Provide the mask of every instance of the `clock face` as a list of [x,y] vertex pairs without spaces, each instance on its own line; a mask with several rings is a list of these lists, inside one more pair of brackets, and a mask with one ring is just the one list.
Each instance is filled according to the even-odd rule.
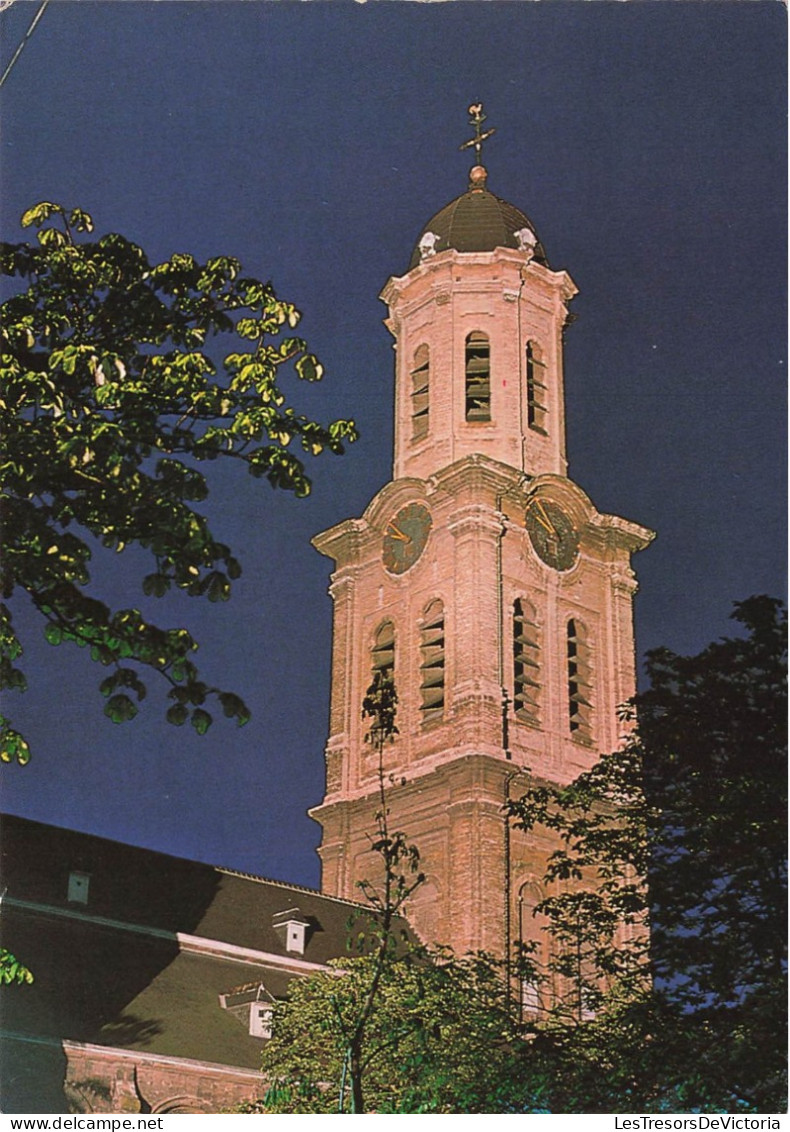
[[383,560],[385,568],[393,574],[402,574],[415,564],[424,549],[430,533],[432,521],[429,511],[422,504],[412,503],[404,507],[386,524],[383,541]]
[[538,555],[547,565],[561,571],[570,569],[575,562],[578,554],[579,536],[571,520],[559,505],[549,500],[534,497],[528,505],[525,518],[525,523],[533,547]]

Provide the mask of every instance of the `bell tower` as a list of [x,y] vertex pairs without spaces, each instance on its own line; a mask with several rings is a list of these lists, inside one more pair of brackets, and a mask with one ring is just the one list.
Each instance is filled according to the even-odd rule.
[[482,948],[501,955],[536,929],[524,909],[539,903],[546,858],[555,846],[506,828],[502,805],[530,780],[567,783],[622,740],[616,709],[636,691],[631,601],[637,588],[629,557],[651,541],[653,532],[628,520],[600,513],[566,473],[562,336],[575,286],[568,273],[551,269],[534,226],[522,211],[491,193],[481,155],[484,116],[480,104],[470,107],[477,160],[466,191],[435,214],[420,234],[405,275],[391,277],[381,294],[396,347],[394,477],[373,499],[360,519],[348,519],[314,538],[314,546],[336,562],[330,586],[334,607],[332,682],[325,799],[312,813],[322,825],[322,891],[354,900],[377,866],[368,842],[378,801],[378,756],[364,741],[361,701],[377,670],[392,677],[398,693],[398,737],[384,752],[392,828],[401,829],[419,849],[427,881],[414,895],[408,917],[425,942],[451,944],[458,953]]

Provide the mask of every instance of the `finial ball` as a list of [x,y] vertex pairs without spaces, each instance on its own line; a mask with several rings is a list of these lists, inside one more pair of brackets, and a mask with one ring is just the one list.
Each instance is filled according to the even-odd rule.
[[484,186],[487,179],[487,171],[485,167],[481,165],[475,165],[470,171],[469,176],[470,184],[476,187],[480,187]]

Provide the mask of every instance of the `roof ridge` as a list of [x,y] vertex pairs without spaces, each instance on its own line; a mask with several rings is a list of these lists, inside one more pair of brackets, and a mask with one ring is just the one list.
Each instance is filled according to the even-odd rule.
[[304,892],[310,895],[319,897],[323,900],[327,900],[363,910],[374,914],[374,910],[359,902],[354,901],[324,893],[316,889],[303,885],[282,881],[221,866],[210,866],[220,873],[245,879],[262,884],[267,884],[288,889]]
[[185,865],[193,866],[253,881],[304,892],[321,898],[364,910],[368,910],[364,904],[338,897],[328,895],[308,886],[275,879],[230,868],[212,863],[178,855],[143,845],[138,845],[99,834],[52,823],[5,811],[0,811],[0,825],[8,819],[21,822],[26,825],[42,827],[69,835],[115,845],[121,848],[167,858]]

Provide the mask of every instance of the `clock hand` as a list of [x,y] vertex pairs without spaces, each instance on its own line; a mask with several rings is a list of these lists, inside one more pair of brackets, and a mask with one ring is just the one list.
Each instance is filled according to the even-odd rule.
[[558,537],[556,529],[548,516],[542,503],[539,499],[535,499],[534,505],[538,512],[537,517],[541,523],[554,537]]
[[402,532],[391,522],[387,526],[387,534],[401,541],[408,543],[412,541],[410,537]]

